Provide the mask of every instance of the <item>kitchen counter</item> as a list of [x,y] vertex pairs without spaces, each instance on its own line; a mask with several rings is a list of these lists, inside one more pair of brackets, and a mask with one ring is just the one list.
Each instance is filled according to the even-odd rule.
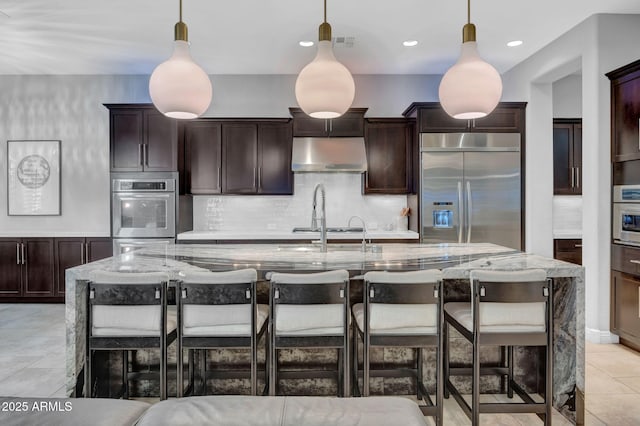
[[[348,269],[351,277],[357,279],[365,272],[373,270],[395,270],[442,269],[445,282],[445,298],[452,301],[469,296],[468,276],[471,269],[511,270],[529,268],[543,268],[549,276],[555,278],[554,295],[555,346],[554,373],[554,399],[556,406],[566,417],[575,419],[575,413],[562,406],[576,388],[579,410],[584,389],[584,272],[581,266],[522,252],[488,243],[464,244],[408,244],[371,244],[368,252],[362,253],[360,244],[329,244],[328,252],[322,253],[316,244],[183,244],[169,245],[163,248],[147,248],[66,270],[67,380],[67,393],[74,392],[76,381],[84,363],[86,283],[94,270],[108,270],[137,272],[150,271],[166,272],[169,280],[178,280],[180,271],[209,269],[214,270],[240,269],[249,267],[257,269],[261,280],[271,271],[321,271],[333,269]],[[524,369],[536,361],[524,357]]]
[[[304,232],[278,231],[253,232],[233,231],[188,231],[177,235],[177,241],[192,241],[235,240],[316,240],[320,238],[320,232]],[[365,233],[366,240],[404,239],[419,240],[419,233],[412,231],[369,231]],[[362,232],[327,232],[327,240],[362,240]]]

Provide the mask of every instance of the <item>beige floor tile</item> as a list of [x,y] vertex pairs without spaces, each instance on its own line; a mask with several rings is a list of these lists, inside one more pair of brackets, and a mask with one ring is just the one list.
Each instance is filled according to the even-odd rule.
[[635,391],[635,392],[640,394],[640,376],[637,376],[633,377],[620,377],[613,379],[627,386]]
[[607,425],[616,426],[638,426],[640,423],[640,395],[635,394],[629,395],[598,395],[594,397],[587,396],[587,406],[590,413]]
[[597,368],[612,377],[621,377],[640,376],[640,357],[637,352],[625,349],[620,351],[600,353],[586,353],[586,364]]
[[585,351],[588,353],[594,353],[611,352],[620,351],[622,345],[616,344],[599,344],[586,341],[585,344]]
[[586,391],[586,395],[609,394],[632,394],[637,392],[599,369],[590,364],[586,365],[586,379],[585,377]]
[[587,410],[585,414],[585,426],[607,426],[607,425]]
[[0,395],[7,396],[32,397],[47,397],[65,385],[65,368],[23,368],[0,382]]

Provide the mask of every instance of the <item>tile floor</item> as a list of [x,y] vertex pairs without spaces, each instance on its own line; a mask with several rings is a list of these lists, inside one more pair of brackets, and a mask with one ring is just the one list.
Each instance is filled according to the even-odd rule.
[[[0,304],[0,396],[64,397],[65,358],[64,304]],[[640,354],[620,345],[601,345],[586,343],[586,425],[593,426],[609,425],[614,426],[640,426]],[[541,425],[540,419],[532,415],[481,415],[482,425],[516,426]],[[453,399],[445,400],[445,425],[469,425],[470,423]],[[556,412],[552,424],[560,426],[570,424]],[[489,399],[504,399],[503,395],[485,397]],[[433,425],[432,419],[427,419],[428,424]]]

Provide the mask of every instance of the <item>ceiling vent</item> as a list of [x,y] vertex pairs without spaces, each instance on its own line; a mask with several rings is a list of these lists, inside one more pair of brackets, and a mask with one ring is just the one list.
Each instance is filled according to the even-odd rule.
[[336,36],[338,37],[333,37],[333,47],[336,48],[350,48],[354,47],[355,37],[351,36]]

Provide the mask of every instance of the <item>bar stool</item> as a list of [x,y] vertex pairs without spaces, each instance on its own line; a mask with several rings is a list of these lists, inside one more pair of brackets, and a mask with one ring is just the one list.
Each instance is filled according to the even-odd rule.
[[[194,272],[180,273],[182,279],[178,284],[178,358],[178,397],[183,396],[183,350],[187,349],[189,353],[189,389],[194,389],[193,351],[202,352],[200,379],[205,392],[207,379],[249,377],[251,395],[257,395],[257,361],[258,345],[267,328],[268,305],[256,304],[256,289],[257,273],[255,269],[246,269],[224,272]],[[251,353],[250,371],[233,370],[219,371],[206,371],[206,350],[217,348],[242,348],[249,349]],[[265,384],[267,379],[265,366]]]
[[[363,340],[363,396],[369,396],[369,377],[413,377],[416,382],[416,392],[418,400],[424,400],[425,404],[420,406],[423,414],[436,417],[436,425],[442,425],[443,405],[442,352],[442,275],[439,269],[407,272],[369,272],[364,275],[363,303],[355,304],[352,309],[353,319],[354,357],[353,361],[354,379],[354,388],[358,390],[358,336]],[[416,368],[407,369],[370,369],[370,349],[374,347],[406,347],[415,349],[417,354]],[[423,347],[436,347],[436,403],[434,403],[424,384],[423,371]]]
[[[128,399],[128,381],[136,379],[154,379],[159,377],[160,385],[160,400],[167,399],[167,347],[176,339],[176,323],[175,316],[168,316],[166,298],[168,276],[164,273],[129,273],[97,271],[92,274],[87,289],[86,355],[85,364],[85,397],[92,397],[94,393],[92,354],[98,350],[112,351],[117,350],[122,351],[123,360],[122,373],[122,397]],[[158,348],[160,352],[160,364],[158,373],[129,372],[128,358],[130,350],[147,349]]]
[[[270,279],[270,333],[271,343],[269,360],[270,364],[269,395],[275,395],[279,378],[336,377],[338,382],[338,393],[344,396],[350,395],[349,372],[349,342],[347,325],[349,318],[349,275],[345,269],[318,273],[298,274],[272,273]],[[278,350],[287,348],[338,348],[338,364],[336,372],[320,371],[278,371]]]
[[[448,303],[444,304],[445,318],[445,378],[447,387],[465,413],[471,420],[473,425],[478,425],[480,413],[537,413],[542,416],[545,425],[551,425],[552,402],[553,344],[553,281],[547,278],[545,270],[533,269],[517,271],[492,271],[474,270],[470,272],[471,303]],[[524,389],[514,381],[513,346],[545,346],[545,383],[543,403],[536,403]],[[450,376],[461,375],[469,375],[469,368],[453,368],[449,366],[448,325],[452,326],[466,339],[472,343],[472,406],[470,407],[450,380]],[[524,403],[480,403],[480,375],[499,375],[507,378],[507,396],[512,399],[514,390]],[[480,347],[486,345],[507,347],[507,367],[482,368],[480,362]]]

